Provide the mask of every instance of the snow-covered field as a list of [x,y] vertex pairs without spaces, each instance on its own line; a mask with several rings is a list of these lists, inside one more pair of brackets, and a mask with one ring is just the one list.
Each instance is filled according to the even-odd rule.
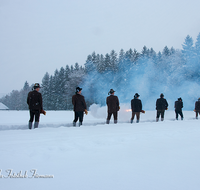
[[146,113],[141,115],[140,123],[129,124],[131,112],[126,112],[123,106],[119,112],[119,124],[105,124],[106,112],[106,107],[101,108],[95,105],[90,110],[88,115],[84,117],[83,127],[72,127],[73,111],[47,111],[47,116],[41,115],[39,128],[34,130],[28,130],[27,127],[29,116],[29,111],[0,111],[0,140],[1,144],[0,149],[0,185],[1,189],[41,190],[45,189],[52,190],[58,189],[63,190],[199,190],[200,186],[200,120],[195,120],[195,113],[191,111],[184,111],[184,120],[175,121],[175,115],[174,111],[166,111],[165,120],[162,122],[155,122],[156,111],[146,111]]

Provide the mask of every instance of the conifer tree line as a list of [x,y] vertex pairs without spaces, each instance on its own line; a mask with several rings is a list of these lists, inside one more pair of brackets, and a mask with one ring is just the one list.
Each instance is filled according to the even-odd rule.
[[[55,69],[54,75],[49,75],[48,71],[44,76],[42,80],[41,87],[42,87],[40,91],[42,93],[43,101],[43,106],[45,110],[71,110],[72,108],[71,98],[73,94],[74,96],[75,91],[75,87],[79,85],[79,84],[82,80],[85,74],[85,72],[84,67],[78,65],[80,64],[76,63],[75,64],[70,66],[66,65],[66,68],[61,67],[60,70]],[[29,86],[28,82],[26,81],[22,90],[18,91],[17,90],[13,90],[10,94],[0,99],[0,102],[4,103],[9,109],[16,110],[28,110],[27,99],[28,92],[30,92],[33,88],[34,84],[33,84]]]
[[[89,54],[83,68],[77,63],[73,66],[60,67],[60,70],[55,70],[54,75],[44,74],[41,85],[42,87],[40,92],[42,93],[44,109],[47,110],[72,110],[71,98],[74,93],[77,86],[83,87],[83,96],[84,94],[88,106],[94,103],[105,105],[105,99],[110,88],[121,89],[117,91],[122,103],[129,102],[132,97],[129,92],[132,91],[142,92],[148,96],[152,96],[156,93],[160,93],[160,91],[168,93],[169,89],[173,94],[173,90],[177,92],[177,88],[181,86],[183,87],[183,81],[191,82],[200,83],[200,32],[195,43],[189,35],[186,37],[181,50],[172,48],[165,47],[161,52],[156,53],[153,48],[148,49],[145,45],[140,53],[136,49],[125,51],[122,48],[119,53],[118,53],[113,50],[111,52],[104,55],[96,54],[94,51],[90,56]],[[29,85],[27,81],[26,81],[21,91],[14,90],[9,94],[0,99],[0,101],[13,110],[24,110],[28,109],[26,102],[28,92],[32,89],[33,85]],[[159,86],[161,89],[157,90]]]

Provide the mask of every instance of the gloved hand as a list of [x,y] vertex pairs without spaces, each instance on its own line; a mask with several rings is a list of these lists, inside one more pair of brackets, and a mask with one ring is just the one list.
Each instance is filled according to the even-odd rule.
[[119,109],[120,111],[120,107],[119,105]]
[[88,112],[85,108],[85,111],[84,111],[87,116]]
[[168,108],[165,109],[168,110]]
[[195,108],[194,111],[195,112],[196,112]]
[[143,110],[140,111],[143,113],[145,113],[145,111]]
[[43,109],[39,112],[41,113],[45,115],[46,115],[46,111],[44,111]]

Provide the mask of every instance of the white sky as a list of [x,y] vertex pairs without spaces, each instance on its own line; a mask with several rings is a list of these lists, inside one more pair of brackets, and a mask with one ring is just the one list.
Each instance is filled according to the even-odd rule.
[[113,49],[118,53],[122,48],[126,51],[132,48],[140,52],[145,44],[148,48],[152,47],[156,52],[161,51],[166,45],[170,48],[181,49],[186,36],[190,35],[195,42],[196,38],[200,31],[200,15],[199,10],[200,4],[200,0],[97,0],[0,0],[0,96],[13,90],[21,90],[26,80],[30,84],[41,81],[45,73],[53,74],[55,70],[67,65],[73,65],[77,62],[83,66],[88,55],[95,51],[96,53],[103,54],[110,53]]

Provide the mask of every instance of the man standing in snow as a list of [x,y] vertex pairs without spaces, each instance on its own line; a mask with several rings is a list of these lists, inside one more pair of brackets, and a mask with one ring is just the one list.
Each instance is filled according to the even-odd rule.
[[164,119],[164,113],[166,109],[167,111],[168,107],[168,103],[166,99],[165,99],[163,94],[161,92],[160,97],[161,98],[158,98],[156,102],[156,106],[157,114],[156,121],[158,121],[161,114],[161,121],[165,120]]
[[117,121],[117,112],[118,112],[120,108],[119,105],[119,101],[118,97],[114,95],[114,92],[116,92],[112,89],[110,89],[110,93],[109,91],[108,96],[109,94],[111,95],[107,97],[106,102],[108,109],[108,114],[106,124],[109,124],[112,114],[114,118],[114,122],[116,125]]
[[73,122],[73,126],[76,126],[76,122],[77,122],[79,118],[79,126],[82,125],[84,112],[85,112],[86,116],[88,112],[87,111],[86,103],[84,98],[85,97],[81,95],[82,88],[78,87],[76,89],[76,94],[72,96],[72,104],[74,105],[74,109],[75,117]]
[[181,117],[181,120],[183,120],[183,112],[182,114],[183,103],[181,98],[177,98],[179,99],[176,101],[175,100],[175,104],[174,108],[175,106],[176,120],[178,120],[178,115],[182,116]]
[[131,104],[132,114],[131,122],[132,124],[135,116],[136,114],[137,121],[136,121],[138,124],[140,117],[140,113],[142,110],[142,103],[140,99],[139,98],[140,95],[137,93],[134,95],[134,99],[131,100]]
[[196,119],[198,119],[198,114],[200,114],[200,99],[199,97],[198,101],[195,102],[195,110],[194,110],[196,113]]
[[46,113],[43,109],[42,96],[40,92],[39,93],[40,87],[39,83],[35,83],[34,87],[33,88],[34,90],[29,92],[28,94],[27,101],[28,106],[29,104],[30,116],[29,125],[29,129],[32,129],[32,124],[35,116],[35,119],[34,128],[38,128],[39,123],[40,113],[44,113],[42,114],[46,115]]

